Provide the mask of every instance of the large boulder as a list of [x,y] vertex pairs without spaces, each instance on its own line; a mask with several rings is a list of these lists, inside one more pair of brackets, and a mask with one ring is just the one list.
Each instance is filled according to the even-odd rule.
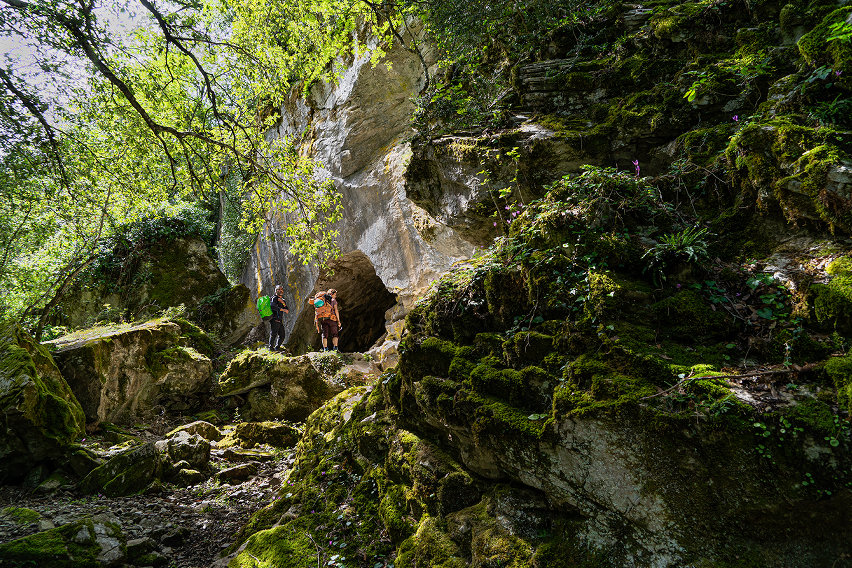
[[165,437],[170,438],[184,431],[190,434],[195,434],[208,441],[218,441],[222,439],[223,435],[221,431],[214,425],[208,422],[202,420],[198,420],[187,424],[183,425],[176,428],[167,433]]
[[210,254],[207,245],[199,238],[181,238],[148,244],[128,255],[120,270],[113,274],[111,267],[103,267],[87,280],[82,281],[69,293],[58,311],[58,322],[76,328],[85,327],[100,319],[108,318],[105,309],[137,319],[144,314],[183,304],[192,311],[204,298],[231,286]]
[[190,434],[185,431],[180,431],[164,442],[165,448],[169,457],[173,463],[185,461],[196,470],[206,470],[210,461],[211,443],[197,434]]
[[44,462],[55,462],[63,459],[70,443],[84,433],[84,412],[47,350],[39,344],[16,324],[2,323],[0,327],[0,483],[20,481],[30,468]]
[[150,318],[168,308],[184,306],[189,317],[215,335],[222,344],[229,345],[237,342],[261,322],[248,288],[243,285],[231,286],[204,242],[198,238],[189,237],[138,244],[131,252],[115,250],[112,254],[123,261],[118,266],[104,260],[71,289],[53,316],[53,322],[75,328],[89,327],[99,322]]
[[48,342],[56,348],[55,357],[60,369],[83,408],[88,421],[122,423],[149,416],[158,404],[176,411],[185,410],[195,405],[208,386],[212,371],[212,361],[191,345],[191,338],[182,335],[182,324],[166,320],[154,320],[141,324],[129,324],[86,330]]
[[216,388],[216,394],[220,396],[246,395],[248,404],[242,418],[257,421],[283,419],[298,422],[303,420],[326,401],[342,390],[342,387],[324,379],[321,374],[314,366],[309,356],[285,357],[262,350],[246,352],[232,360],[221,377]]
[[80,489],[87,493],[102,493],[109,496],[116,496],[129,495],[143,490],[155,480],[159,478],[162,468],[162,461],[159,453],[153,443],[147,443],[124,451],[110,458],[107,462],[91,471],[80,483]]
[[98,515],[94,517],[81,519],[62,526],[44,531],[6,543],[0,544],[0,558],[3,562],[1,566],[38,566],[56,568],[102,568],[122,565],[126,558],[126,539],[115,519],[107,516]]
[[243,418],[254,421],[277,420],[302,421],[321,405],[348,386],[365,382],[379,373],[376,367],[359,355],[343,355],[333,352],[287,357],[263,349],[256,351],[245,351],[230,362],[215,388],[215,393],[222,397],[238,395],[244,396],[247,402]]
[[270,421],[265,422],[245,422],[237,424],[229,435],[218,445],[222,447],[237,444],[245,448],[252,448],[258,445],[267,445],[279,448],[286,448],[294,446],[302,434],[297,428],[289,424]]

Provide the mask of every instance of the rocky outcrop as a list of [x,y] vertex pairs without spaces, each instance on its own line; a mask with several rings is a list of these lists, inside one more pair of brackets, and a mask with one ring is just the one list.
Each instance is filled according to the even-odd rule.
[[190,345],[205,349],[204,335],[190,324],[166,320],[155,320],[140,324],[126,324],[86,330],[48,342],[55,348],[55,359],[90,422],[127,423],[135,419],[149,416],[157,406],[179,411],[193,408],[209,390],[212,367],[211,359]]
[[[10,566],[53,566],[59,568],[69,567],[90,568],[115,567],[124,565],[127,560],[126,539],[115,517],[108,515],[98,515],[90,518],[86,518],[6,543],[0,544],[0,558]],[[143,564],[133,564],[139,566]]]
[[47,350],[36,342],[16,324],[0,321],[0,483],[20,481],[30,469],[44,463],[49,464],[64,461],[70,451],[68,445],[84,433],[84,412]]
[[222,439],[223,435],[221,431],[214,425],[208,422],[202,420],[198,420],[181,426],[167,433],[165,437],[170,438],[182,432],[186,432],[189,434],[194,434],[212,442],[217,442]]
[[231,286],[210,254],[207,245],[198,238],[179,238],[162,240],[145,246],[122,259],[125,265],[115,274],[105,267],[99,281],[84,281],[68,294],[62,305],[60,323],[73,328],[87,327],[98,321],[112,321],[116,314],[136,320],[165,309],[183,304],[191,314],[204,298],[228,290]]
[[[406,307],[455,261],[471,256],[474,246],[408,199],[405,192],[406,166],[411,156],[411,147],[407,139],[412,133],[410,120],[414,107],[412,100],[424,85],[425,77],[419,57],[396,45],[387,53],[387,65],[371,65],[369,52],[360,54],[351,61],[337,63],[344,70],[338,83],[316,86],[307,99],[296,96],[283,107],[281,125],[267,134],[269,138],[305,135],[302,148],[308,149],[343,195],[344,218],[339,227],[338,244],[343,254],[359,252],[371,266],[371,270],[387,291],[397,295],[397,300]],[[241,280],[258,296],[271,293],[275,284],[286,285],[288,303],[295,308],[287,322],[288,334],[306,317],[310,324],[314,315],[299,316],[300,312],[307,311],[306,300],[315,289],[320,275],[316,267],[305,268],[289,254],[285,242],[273,236],[281,233],[287,221],[283,218],[273,222],[257,241]],[[306,325],[294,331],[292,339],[311,345],[316,341],[315,332]],[[340,297],[342,301],[363,304],[356,285],[355,294]],[[331,276],[321,287],[340,287]],[[424,55],[430,66],[434,58],[427,48]],[[348,263],[345,258],[340,268],[346,269]],[[383,317],[385,308],[380,308],[379,317]],[[360,284],[366,290],[373,285]]]
[[[375,372],[371,365],[362,365],[363,355],[343,355],[333,352],[287,357],[263,349],[258,351],[245,351],[230,362],[215,388],[216,395],[222,397],[240,396],[245,402],[241,409],[241,416],[245,419],[258,422],[269,420],[287,420],[299,423],[333,396],[352,384],[369,380],[367,370]],[[352,363],[346,363],[345,358],[353,358]]]

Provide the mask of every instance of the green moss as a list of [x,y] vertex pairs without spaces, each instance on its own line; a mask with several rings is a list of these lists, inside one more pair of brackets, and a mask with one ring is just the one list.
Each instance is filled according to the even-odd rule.
[[797,45],[802,56],[810,64],[815,67],[822,65],[829,65],[834,69],[846,72],[852,71],[849,63],[852,59],[852,42],[839,40],[827,41],[831,34],[831,26],[845,21],[852,12],[852,7],[843,7],[835,10],[826,15],[816,27],[801,38]]
[[[786,415],[798,424],[801,424],[821,435],[834,435],[837,429],[834,413],[829,405],[819,400],[809,398],[797,404],[790,409]],[[852,375],[847,375],[847,381]],[[850,363],[850,370],[852,370],[852,363]]]
[[91,519],[84,519],[56,528],[44,531],[6,543],[0,544],[0,557],[12,567],[47,566],[54,568],[97,568],[103,565],[97,558],[102,549],[95,539],[96,531],[118,541],[119,546],[124,547],[124,538],[118,526],[101,522],[97,528]]
[[735,124],[727,122],[719,125],[691,130],[677,138],[677,145],[688,159],[694,164],[704,167],[709,167],[716,161],[727,146],[730,138],[736,128]]
[[228,568],[266,568],[270,566],[287,566],[293,568],[314,568],[317,563],[317,547],[316,540],[311,537],[310,515],[285,525],[258,532],[248,539],[244,551],[239,554],[228,564]]
[[68,444],[84,433],[85,417],[82,408],[45,348],[37,343],[16,324],[0,321],[0,415],[4,416],[6,434],[0,437],[0,452],[4,456],[0,463],[0,482],[7,480],[19,480],[24,473],[40,462],[62,459]]
[[469,381],[473,391],[483,395],[501,398],[511,404],[518,404],[523,394],[524,384],[520,372],[510,369],[498,369],[486,364],[480,364],[475,367],[470,374]]
[[503,344],[504,338],[501,334],[491,332],[489,333],[480,333],[475,336],[474,342],[475,354],[480,357],[484,357],[490,355],[501,359],[503,352]]
[[733,181],[740,189],[739,199],[744,203],[753,202],[762,213],[785,218],[788,222],[807,224],[819,219],[829,230],[840,229],[847,231],[852,227],[852,215],[841,197],[830,191],[825,191],[831,169],[848,158],[839,139],[833,131],[800,124],[800,116],[781,116],[766,122],[753,122],[741,128],[731,139],[725,153]]
[[827,272],[832,275],[832,279],[826,284],[816,284],[811,287],[811,291],[814,295],[814,310],[816,318],[820,323],[842,332],[848,333],[852,332],[852,270],[850,266],[852,262],[848,257],[841,257],[827,267]]
[[17,524],[22,525],[28,525],[36,522],[41,518],[41,514],[34,510],[23,507],[17,507],[12,506],[1,509],[0,511],[0,516],[11,520]]
[[684,34],[688,34],[690,29],[694,25],[696,17],[712,4],[709,2],[688,2],[671,7],[656,11],[649,22],[650,29],[654,36],[660,39],[671,39],[676,38],[683,39]]
[[426,566],[433,568],[466,568],[468,564],[461,555],[458,547],[440,527],[438,520],[425,515],[421,520],[415,534],[400,545],[398,554],[395,564],[396,568],[416,568]]
[[517,367],[527,364],[540,362],[553,348],[553,337],[548,335],[533,331],[519,332],[513,335],[503,343],[503,348],[505,359],[513,366]]
[[470,376],[476,366],[475,362],[466,359],[456,358],[451,364],[449,371],[450,378],[457,382],[464,380]]
[[684,341],[696,342],[714,338],[725,338],[732,331],[731,324],[721,312],[714,311],[699,293],[693,290],[683,290],[651,306],[651,311],[655,321],[662,331],[669,337]]
[[209,335],[196,325],[182,318],[176,318],[172,320],[180,326],[182,340],[189,346],[208,357],[212,357],[215,351],[215,347],[213,342]]
[[844,357],[831,358],[825,365],[825,370],[828,375],[834,382],[837,393],[838,402],[847,412],[852,413],[852,354],[848,354]]
[[831,167],[842,159],[843,155],[836,146],[824,144],[808,150],[802,154],[794,164],[796,174],[778,180],[776,193],[788,219],[794,222],[802,212],[814,211],[833,230],[837,228],[849,231],[852,226],[852,214],[846,204],[832,197],[825,189]]
[[[612,410],[624,404],[635,403],[641,398],[658,392],[653,382],[648,380],[647,373],[654,367],[642,368],[642,363],[627,364],[628,357],[623,356],[612,358],[604,357],[598,354],[583,354],[565,368],[565,380],[554,392],[554,409],[555,413],[581,415]],[[659,382],[664,376],[656,377]],[[652,370],[651,375],[657,375]]]
[[404,347],[406,356],[401,366],[402,372],[414,376],[421,376],[430,375],[442,377],[449,377],[450,366],[456,355],[457,346],[451,342],[434,337],[428,337],[418,344],[408,337]]
[[379,513],[385,528],[392,539],[396,542],[400,542],[412,534],[416,528],[416,524],[413,519],[408,513],[406,505],[407,501],[406,490],[402,485],[392,484],[383,489],[383,494],[379,504]]
[[529,412],[495,399],[474,394],[469,394],[467,399],[475,405],[475,416],[472,427],[472,432],[476,440],[481,440],[488,436],[517,436],[530,440],[537,440],[542,436],[546,424],[546,420],[531,420]]

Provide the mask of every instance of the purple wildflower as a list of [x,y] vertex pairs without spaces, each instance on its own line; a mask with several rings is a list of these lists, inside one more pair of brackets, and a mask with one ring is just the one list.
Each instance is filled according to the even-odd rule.
[[640,172],[640,168],[638,159],[634,159],[632,162],[635,168],[635,173],[636,177],[638,177]]
[[842,73],[842,71],[840,70],[836,70],[834,73],[836,77],[839,77]]
[[734,115],[733,114],[732,119],[734,122],[738,122],[739,121],[739,117],[738,115]]

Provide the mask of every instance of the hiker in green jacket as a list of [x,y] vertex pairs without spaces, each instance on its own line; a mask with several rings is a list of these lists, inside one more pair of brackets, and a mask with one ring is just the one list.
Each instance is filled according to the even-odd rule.
[[284,291],[283,286],[279,285],[276,288],[276,293],[271,302],[272,315],[271,324],[271,329],[269,339],[269,350],[279,350],[283,349],[283,345],[285,334],[283,322],[283,314],[289,313],[286,302],[283,297]]

